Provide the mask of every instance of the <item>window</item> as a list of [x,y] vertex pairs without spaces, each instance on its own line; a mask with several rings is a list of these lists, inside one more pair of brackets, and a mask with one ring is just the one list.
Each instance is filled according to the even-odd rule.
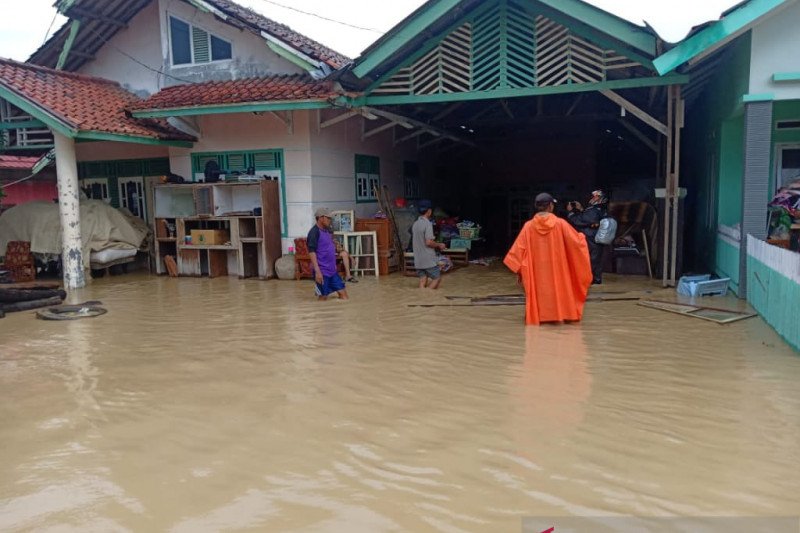
[[213,61],[232,59],[232,47],[231,43],[211,34],[200,28],[191,25],[170,15],[170,36],[173,65],[183,65],[205,63]]
[[409,200],[420,198],[420,186],[419,181],[420,175],[418,162],[405,161],[403,165],[405,184],[405,198]]
[[360,155],[356,154],[355,159],[356,187],[356,200],[359,202],[369,202],[376,201],[375,188],[380,186],[380,167],[379,158],[374,156]]
[[776,156],[775,160],[776,166],[775,172],[776,182],[776,190],[800,176],[800,145],[792,144],[794,145],[778,145],[776,148]]

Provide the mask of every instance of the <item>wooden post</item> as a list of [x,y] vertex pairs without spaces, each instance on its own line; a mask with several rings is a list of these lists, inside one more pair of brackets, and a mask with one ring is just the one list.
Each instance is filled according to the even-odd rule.
[[68,290],[84,287],[86,283],[83,266],[79,196],[79,189],[74,140],[53,130],[55,144],[57,179],[62,240],[62,264],[64,287]]
[[671,286],[677,285],[677,278],[678,232],[678,220],[680,201],[680,171],[681,149],[681,131],[684,125],[684,101],[681,96],[681,86],[674,86],[675,103],[674,135],[674,169],[673,180],[674,192],[673,201],[671,247]]
[[663,260],[662,283],[664,287],[669,286],[670,237],[671,229],[670,219],[671,211],[671,206],[670,202],[674,194],[674,189],[672,169],[673,157],[673,86],[669,86],[667,90],[667,125],[665,162],[665,197],[663,243]]

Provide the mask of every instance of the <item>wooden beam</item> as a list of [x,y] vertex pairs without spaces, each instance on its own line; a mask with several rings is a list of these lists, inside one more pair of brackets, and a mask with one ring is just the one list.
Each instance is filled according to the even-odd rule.
[[654,152],[658,152],[658,147],[655,141],[651,139],[632,124],[625,120],[621,118],[617,121],[640,141]]
[[87,19],[113,25],[119,28],[126,28],[129,26],[126,23],[114,18],[93,13],[89,11],[76,7],[72,7],[69,11],[70,17],[85,20]]
[[359,110],[353,110],[349,110],[342,114],[328,120],[321,122],[319,126],[321,130],[330,126],[334,125],[353,117],[361,114]]
[[428,147],[443,141],[446,140],[444,137],[437,137],[433,139],[419,145],[417,149],[424,149]]
[[620,95],[611,90],[601,90],[599,92],[647,124],[663,135],[668,135],[668,127]]
[[58,59],[56,66],[56,70],[61,70],[66,62],[75,39],[80,29],[81,21],[77,19],[73,19],[71,22],[70,31]]
[[501,100],[500,103],[501,106],[510,119],[514,120],[516,118],[510,109],[508,102],[505,100]]
[[570,116],[580,104],[585,96],[584,93],[580,93],[574,100],[567,111],[565,116]]
[[442,111],[438,114],[434,116],[432,120],[436,121],[440,120],[459,108],[463,105],[463,102],[457,102],[449,106]]
[[417,120],[380,109],[365,106],[361,109],[366,113],[375,115],[397,122],[402,125],[407,124],[412,127],[420,128],[422,130],[436,136],[444,136],[458,142],[461,142],[472,146],[476,146],[473,142],[463,138],[455,134],[443,129]]
[[73,50],[70,52],[70,56],[71,55],[89,60],[93,60],[95,59],[95,55],[93,54],[77,50]]
[[426,131],[422,130],[418,130],[414,132],[395,140],[395,145],[397,145],[426,133]]
[[288,134],[291,135],[293,134],[293,112],[290,110],[285,112],[286,116],[282,116],[279,112],[275,111],[269,111],[270,115],[276,118],[282,122],[287,129]]
[[372,129],[363,133],[362,140],[364,140],[397,125],[397,122],[391,121],[387,123]]

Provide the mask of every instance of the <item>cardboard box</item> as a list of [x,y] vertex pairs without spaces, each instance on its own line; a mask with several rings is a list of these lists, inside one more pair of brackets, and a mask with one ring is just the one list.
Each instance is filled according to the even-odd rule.
[[192,229],[190,233],[192,241],[191,245],[223,245],[229,242],[230,240],[229,232],[227,230],[211,229],[206,229],[202,230],[196,229]]

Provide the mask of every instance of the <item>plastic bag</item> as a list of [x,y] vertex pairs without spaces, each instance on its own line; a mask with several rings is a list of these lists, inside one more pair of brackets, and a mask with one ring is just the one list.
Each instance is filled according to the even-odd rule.
[[612,244],[616,235],[618,225],[616,220],[610,217],[607,217],[600,220],[598,230],[595,236],[595,243],[606,245]]

